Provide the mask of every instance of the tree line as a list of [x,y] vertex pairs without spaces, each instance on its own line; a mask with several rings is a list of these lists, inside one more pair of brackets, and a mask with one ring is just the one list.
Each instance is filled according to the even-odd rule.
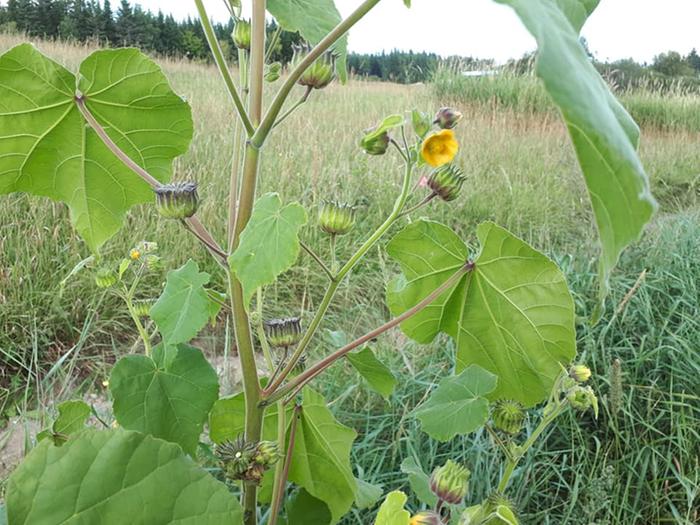
[[[185,57],[194,60],[209,60],[210,54],[199,20],[194,19],[176,20],[173,16],[160,11],[153,13],[125,0],[120,0],[115,10],[109,0],[8,0],[6,6],[0,6],[0,31],[25,33],[31,36],[81,42],[94,41],[106,46],[137,46],[147,51],[166,56]],[[460,57],[442,58],[433,53],[407,51],[394,51],[380,54],[350,54],[348,61],[349,69],[356,75],[403,83],[428,82],[441,64],[457,64],[464,70],[495,69],[494,61]],[[648,81],[661,82],[680,79],[693,85],[700,82],[700,56],[694,48],[687,56],[674,51],[660,54],[649,64],[641,64],[631,59],[599,63],[591,54],[591,58],[599,70],[621,88],[634,87]],[[282,31],[271,55],[272,59],[286,64],[293,56],[293,45],[301,41],[299,34]],[[236,61],[236,52],[230,37],[233,27],[233,20],[225,24],[215,23],[214,29],[224,51],[232,61]],[[512,71],[523,72],[531,70],[533,61],[530,55],[509,63],[506,67]],[[273,22],[267,27],[270,34],[278,29]]]

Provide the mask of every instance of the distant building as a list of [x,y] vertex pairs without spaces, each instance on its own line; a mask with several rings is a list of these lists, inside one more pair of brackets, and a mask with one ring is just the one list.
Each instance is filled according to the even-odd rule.
[[466,77],[485,77],[498,75],[500,71],[494,70],[476,70],[472,71],[465,71],[461,74]]

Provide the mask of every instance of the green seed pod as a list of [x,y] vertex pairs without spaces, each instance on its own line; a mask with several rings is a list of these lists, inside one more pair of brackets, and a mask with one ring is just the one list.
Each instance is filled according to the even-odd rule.
[[525,413],[521,404],[515,401],[507,400],[500,400],[495,403],[492,414],[492,420],[495,428],[509,434],[514,435],[520,432],[525,418]]
[[221,463],[226,477],[231,480],[238,480],[247,479],[248,472],[253,465],[256,452],[256,446],[246,442],[243,436],[239,436],[235,441],[227,441],[217,446],[214,453]]
[[265,66],[265,71],[264,76],[265,82],[272,83],[276,81],[280,78],[282,69],[282,64],[279,62],[275,62]]
[[576,386],[567,393],[567,399],[573,408],[582,412],[586,411],[592,407],[596,418],[598,414],[598,401],[593,389],[589,386],[584,387],[580,386]]
[[484,525],[518,525],[519,521],[515,504],[508,498],[502,494],[497,492],[489,496],[486,501],[482,504],[482,511],[485,517]]
[[409,525],[444,525],[440,515],[435,512],[431,511],[422,511],[412,516],[409,522]]
[[298,343],[301,338],[301,321],[299,317],[293,317],[295,318],[275,319],[264,322],[264,330],[269,344],[273,347],[289,347]]
[[433,171],[428,180],[427,184],[430,189],[443,200],[448,202],[457,198],[463,184],[466,179],[460,169],[452,165],[445,165]]
[[251,42],[251,26],[250,21],[242,19],[237,19],[231,36],[236,48],[244,50],[250,50]]
[[[301,85],[315,89],[322,89],[326,87],[333,81],[336,76],[336,65],[337,55],[331,51],[327,51],[312,63],[304,72],[297,82]],[[293,46],[294,52],[292,60],[292,69],[296,67],[311,51],[311,47],[305,44]]]
[[154,190],[156,194],[156,204],[159,212],[163,217],[173,219],[183,219],[191,217],[196,213],[199,202],[196,183],[190,182],[180,182],[163,185]]
[[105,267],[98,270],[95,275],[95,284],[100,288],[108,288],[112,286],[116,283],[118,279],[117,275],[114,271],[110,269]]
[[277,442],[271,441],[261,441],[257,447],[255,458],[254,457],[255,462],[267,468],[273,466],[281,457],[281,453]]
[[155,303],[155,301],[151,299],[142,299],[133,301],[133,305],[134,311],[138,317],[147,318],[150,314],[150,310]]
[[355,224],[355,214],[356,208],[352,205],[335,201],[324,201],[321,206],[319,212],[319,224],[322,230],[327,233],[333,235],[343,235],[349,232]]
[[153,272],[161,271],[163,268],[163,264],[161,259],[159,256],[151,254],[146,256],[145,260],[147,269]]
[[389,136],[389,132],[386,131],[377,135],[373,129],[365,130],[365,135],[360,142],[360,145],[367,155],[384,155],[389,148],[389,144],[391,144],[391,137]]
[[591,370],[586,366],[582,364],[576,364],[571,367],[569,371],[569,376],[573,379],[578,383],[584,383],[590,379],[591,375]]
[[456,127],[459,122],[463,117],[462,113],[452,108],[446,107],[440,109],[437,113],[435,117],[434,123],[438,125],[442,129],[452,129]]
[[467,469],[449,459],[444,465],[435,469],[430,478],[430,487],[432,492],[441,500],[447,503],[454,504],[458,504],[462,502],[468,490],[468,484],[471,472]]

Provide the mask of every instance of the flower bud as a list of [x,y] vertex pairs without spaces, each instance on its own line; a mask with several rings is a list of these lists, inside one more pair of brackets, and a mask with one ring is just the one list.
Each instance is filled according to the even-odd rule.
[[231,36],[236,48],[244,50],[250,50],[251,40],[251,26],[250,21],[242,19],[237,19]]
[[264,76],[265,82],[272,83],[278,80],[281,74],[282,66],[281,62],[275,62],[265,66],[265,71]]
[[431,124],[430,117],[425,113],[421,112],[417,110],[413,110],[412,115],[412,122],[413,128],[415,132],[421,139],[429,132],[431,128]]
[[567,399],[573,408],[582,412],[586,411],[592,407],[596,418],[598,414],[598,401],[593,389],[589,386],[584,387],[580,386],[576,386],[567,393]]
[[142,299],[133,301],[133,306],[134,312],[138,317],[147,318],[150,314],[150,310],[155,303],[155,301],[151,299]]
[[428,187],[437,195],[445,201],[451,201],[457,198],[463,184],[466,179],[460,169],[452,165],[446,165],[433,171],[427,182]]
[[361,141],[360,145],[367,154],[376,156],[385,154],[389,147],[390,141],[390,137],[387,131],[377,134],[372,130],[367,130],[365,135]]
[[277,442],[271,441],[261,441],[257,447],[256,454],[254,459],[256,463],[265,467],[268,468],[275,464],[281,457],[280,449]]
[[118,280],[117,276],[115,272],[108,268],[100,268],[97,272],[95,276],[95,284],[100,288],[108,288],[114,285]]
[[435,469],[432,474],[430,480],[430,487],[432,492],[442,501],[452,504],[458,504],[462,502],[468,490],[468,484],[470,476],[470,471],[466,468],[449,459],[444,465]]
[[299,317],[294,318],[276,319],[264,322],[264,330],[269,343],[273,347],[289,347],[298,343],[301,338],[301,322]]
[[155,189],[156,197],[156,204],[159,212],[163,217],[173,219],[184,219],[193,216],[197,210],[198,206],[198,200],[197,187],[196,183],[190,182],[180,182],[163,185]]
[[409,525],[443,525],[441,517],[436,513],[432,511],[422,511],[412,516],[409,522]]
[[496,492],[488,497],[486,501],[482,504],[482,508],[488,519],[487,523],[490,525],[518,525],[519,521],[517,517],[517,510],[515,504],[503,494]]
[[521,404],[515,401],[507,400],[498,400],[493,408],[492,417],[493,424],[495,428],[509,434],[514,435],[520,432],[525,418],[525,413]]
[[[322,89],[329,85],[334,79],[336,75],[336,65],[337,55],[331,51],[327,51],[312,63],[304,72],[297,82],[301,85],[315,89]],[[294,68],[310,53],[311,47],[305,44],[293,46],[294,52],[292,60],[292,68]]]
[[569,373],[570,377],[574,379],[577,383],[584,383],[590,379],[591,375],[591,370],[586,366],[582,364],[576,364],[571,367]]
[[335,201],[324,201],[319,210],[319,224],[322,230],[327,233],[333,235],[343,235],[349,232],[355,224],[355,214],[356,208],[352,205]]
[[256,452],[256,446],[246,442],[243,436],[239,436],[236,440],[224,442],[216,447],[215,454],[221,463],[226,477],[231,480],[238,480],[247,479],[249,471],[253,465]]
[[441,129],[451,129],[455,128],[463,116],[462,113],[452,108],[445,107],[440,109],[437,113],[435,117],[434,123],[438,125]]

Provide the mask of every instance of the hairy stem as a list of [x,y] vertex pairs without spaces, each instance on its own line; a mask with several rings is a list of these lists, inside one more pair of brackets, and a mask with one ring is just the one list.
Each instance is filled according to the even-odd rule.
[[507,487],[515,468],[527,452],[534,444],[539,437],[544,431],[564,410],[569,402],[565,400],[557,405],[550,413],[543,417],[539,424],[525,442],[524,444],[517,448],[516,453],[506,460],[506,465],[497,489],[498,492],[503,493]]
[[320,42],[310,52],[289,75],[276,95],[267,112],[265,117],[252,138],[252,143],[258,147],[263,145],[268,135],[274,126],[288,96],[306,69],[359,21],[382,0],[365,0],[356,10],[340,23]]
[[353,350],[393,328],[421,311],[434,302],[439,296],[452,287],[468,272],[474,268],[474,263],[470,262],[466,263],[461,267],[442,284],[417,304],[402,314],[346,345],[318,362],[271,395],[265,402],[270,403],[284,396],[288,393],[296,391],[305,385],[324,371],[338,360]]
[[338,272],[336,276],[327,289],[315,315],[303,337],[282,373],[263,392],[263,397],[266,398],[275,391],[293,369],[310,342],[323,319],[330,304],[341,282],[354,267],[396,221],[404,207],[410,191],[410,182],[413,166],[409,161],[406,166],[401,193],[395,203],[392,212],[385,221],[365,242]]
[[234,82],[215,33],[202,1],[203,0],[194,0],[199,14],[201,24],[214,59],[220,73],[239,116],[241,122],[246,130],[248,136],[252,136],[255,130],[249,116],[245,109],[243,101]]

